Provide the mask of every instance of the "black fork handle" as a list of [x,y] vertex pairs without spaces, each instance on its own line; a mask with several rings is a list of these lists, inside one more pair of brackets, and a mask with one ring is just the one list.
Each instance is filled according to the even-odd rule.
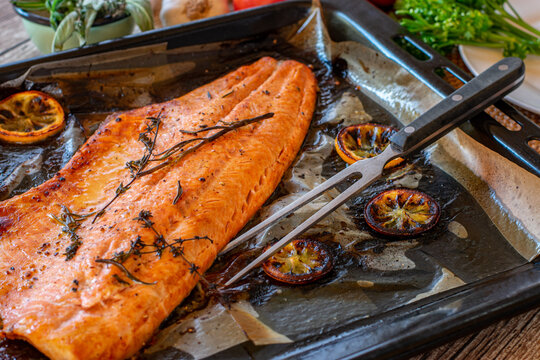
[[390,140],[394,147],[405,153],[410,153],[423,148],[437,140],[462,123],[481,112],[516,88],[523,82],[525,68],[523,63],[519,58],[509,57],[498,62],[441,101],[423,114],[410,124],[392,136]]

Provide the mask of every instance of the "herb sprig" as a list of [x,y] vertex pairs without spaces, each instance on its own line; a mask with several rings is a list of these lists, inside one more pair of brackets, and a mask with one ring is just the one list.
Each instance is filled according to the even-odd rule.
[[128,251],[122,251],[114,254],[112,258],[108,259],[97,259],[96,262],[109,264],[117,267],[132,281],[140,284],[149,285],[154,285],[156,282],[151,283],[142,281],[133,275],[123,264],[126,261],[133,256],[141,256],[147,254],[156,254],[160,259],[167,250],[173,257],[181,257],[189,266],[190,274],[197,274],[206,285],[210,285],[199,271],[200,267],[186,258],[184,244],[191,241],[197,241],[206,240],[213,244],[213,240],[207,236],[197,236],[190,238],[178,238],[168,242],[161,233],[157,231],[152,220],[152,215],[150,211],[142,210],[134,220],[138,221],[143,228],[150,229],[154,234],[154,241],[150,244],[144,243],[141,239],[140,235],[132,242]]
[[[201,132],[205,132],[218,129],[221,130],[210,136],[193,138],[179,142],[163,152],[156,154],[156,157],[149,161],[163,161],[163,162],[147,170],[140,172],[138,176],[142,176],[150,174],[169,165],[174,164],[187,155],[197,150],[205,144],[209,143],[226,134],[241,127],[263,120],[273,117],[275,113],[267,113],[253,118],[232,122],[219,121],[226,126],[219,125],[201,129],[195,132],[186,132],[186,129],[181,131],[185,133],[193,133],[197,134]],[[197,144],[186,149],[185,146],[198,140]],[[171,156],[176,154],[181,151],[181,154],[174,158],[174,160],[170,160]]]
[[[129,190],[134,182],[139,178],[176,163],[186,155],[199,149],[205,144],[209,143],[230,132],[244,126],[273,117],[275,113],[267,113],[253,118],[231,122],[219,121],[220,125],[208,127],[195,131],[181,130],[182,133],[196,135],[213,130],[220,130],[208,137],[197,137],[179,142],[167,149],[157,154],[154,153],[162,118],[161,117],[163,109],[162,108],[156,117],[148,117],[145,130],[139,134],[139,141],[143,144],[145,149],[141,158],[137,160],[127,161],[126,168],[130,171],[131,179],[127,184],[120,183],[115,191],[115,195],[100,209],[91,213],[82,215],[73,213],[66,207],[62,205],[62,213],[58,216],[50,214],[48,215],[63,226],[61,231],[69,235],[71,243],[66,250],[66,261],[72,259],[82,244],[80,237],[76,233],[82,221],[94,214],[93,223],[105,213],[106,209],[118,198]],[[126,259],[133,254],[138,255],[149,253],[161,253],[168,248],[176,256],[181,256],[189,263],[184,257],[182,244],[186,241],[208,239],[204,237],[196,237],[189,239],[177,239],[170,243],[166,242],[162,236],[158,234],[149,219],[151,215],[145,217],[145,211],[141,211],[137,220],[141,221],[148,227],[154,231],[157,237],[155,243],[148,245],[136,240],[129,253],[122,253],[117,256],[127,256]],[[131,274],[122,266],[117,265],[133,282],[145,283]],[[184,192],[179,180],[177,192],[172,205],[177,203]],[[117,258],[111,259],[102,259],[98,262],[105,262],[111,264],[117,263],[121,265],[123,257]],[[197,266],[191,263],[190,272],[199,274]],[[155,248],[149,252],[140,252],[141,249],[150,246]],[[149,163],[161,161],[158,165],[147,169]],[[186,146],[195,142],[198,143],[186,149]],[[173,158],[177,153],[181,154]]]
[[71,260],[76,254],[78,250],[82,243],[78,234],[76,233],[83,219],[84,220],[95,213],[85,214],[84,215],[73,213],[66,205],[61,205],[61,212],[59,216],[56,216],[52,214],[47,214],[50,218],[62,225],[61,231],[69,236],[71,241],[70,245],[66,249],[64,254],[66,257],[66,261]]
[[[145,151],[141,159],[127,162],[126,166],[129,170],[131,174],[131,180],[124,186],[121,182],[116,191],[114,197],[103,207],[97,212],[92,222],[93,224],[117,198],[128,190],[136,179],[144,176],[171,165],[175,164],[188,154],[194,152],[206,144],[211,142],[232,131],[244,126],[273,117],[275,113],[267,113],[253,118],[231,122],[218,121],[224,125],[218,125],[201,129],[197,131],[193,131],[181,130],[181,132],[189,134],[196,134],[213,130],[221,130],[214,134],[206,137],[197,137],[190,139],[181,141],[175,144],[168,149],[156,154],[153,153],[155,148],[161,121],[161,110],[157,117],[149,117],[150,122],[147,125],[146,130],[139,135],[139,140],[145,145]],[[146,169],[150,162],[162,162],[150,168]],[[188,148],[185,146],[198,141],[198,143]],[[172,156],[180,152],[180,154],[172,159]],[[182,190],[180,185],[180,191]]]
[[180,181],[177,182],[178,186],[177,189],[177,193],[174,199],[173,200],[173,205],[177,205],[176,204],[179,200],[181,197],[183,193],[183,189],[181,185]]
[[[396,3],[396,14],[401,17],[400,22],[407,30],[420,35],[421,39],[435,49],[443,53],[447,53],[456,45],[470,45],[494,48],[502,48],[505,56],[516,56],[524,59],[528,54],[540,55],[540,31],[523,20],[507,0],[401,0]],[[505,10],[507,4],[510,11]]]
[[149,122],[146,125],[146,130],[139,134],[139,141],[144,144],[145,150],[141,159],[127,162],[126,166],[129,170],[131,174],[131,179],[125,186],[121,182],[116,190],[113,198],[97,212],[91,223],[95,223],[96,219],[103,214],[108,207],[121,195],[126,192],[140,175],[142,171],[146,168],[153,154],[157,139],[161,122],[161,116],[163,109],[161,109],[157,117],[148,117]]

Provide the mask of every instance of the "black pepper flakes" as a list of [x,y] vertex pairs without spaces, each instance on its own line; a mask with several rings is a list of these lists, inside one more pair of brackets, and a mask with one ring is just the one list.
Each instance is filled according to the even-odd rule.
[[207,180],[203,177],[202,177],[198,179],[200,180],[198,181],[204,182]]

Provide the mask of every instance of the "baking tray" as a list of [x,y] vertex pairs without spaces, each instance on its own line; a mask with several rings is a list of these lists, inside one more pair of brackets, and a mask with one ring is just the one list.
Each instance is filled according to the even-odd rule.
[[[424,346],[447,340],[449,335],[454,335],[490,321],[508,312],[523,310],[527,307],[537,304],[540,298],[540,263],[536,261],[493,276],[428,298],[348,325],[293,344],[275,345],[252,349],[251,353],[258,358],[342,358],[355,357],[372,358],[404,356],[410,352],[418,351]],[[81,49],[50,55],[0,67],[0,81],[10,80],[22,74],[32,65],[48,61],[59,60],[109,51],[159,43],[166,43],[169,49],[190,45],[237,39],[268,32],[296,22],[305,16],[311,6],[310,1],[290,1],[287,2],[166,29],[154,31]],[[335,41],[352,40],[369,44],[405,68],[441,95],[446,95],[454,89],[436,73],[443,68],[465,82],[468,76],[446,59],[436,54],[421,42],[404,33],[400,27],[383,13],[364,1],[335,0],[323,2],[329,33]],[[520,132],[510,132],[486,115],[477,116],[465,129],[468,133],[536,175],[540,174],[540,159],[526,143],[532,139],[540,139],[539,128],[506,103],[501,102],[496,105],[522,126]],[[424,54],[423,59],[415,57],[402,47],[403,41]],[[227,351],[228,356],[246,357],[246,351],[240,348]]]

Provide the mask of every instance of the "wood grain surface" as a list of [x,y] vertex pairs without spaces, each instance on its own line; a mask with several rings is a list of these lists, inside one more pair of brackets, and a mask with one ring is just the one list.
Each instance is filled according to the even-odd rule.
[[525,360],[529,359],[534,360],[540,359],[540,308],[537,307],[525,313],[506,319],[501,320],[481,330],[462,337],[426,352],[417,355],[410,358],[410,360],[433,360],[448,359],[457,360],[472,359],[493,360],[498,359],[521,360]]
[[[413,360],[484,359],[540,360],[540,306],[519,315],[506,319],[501,320],[481,330],[454,340],[450,341],[443,345],[409,358]],[[0,0],[1,9],[0,14],[0,32],[3,36],[0,42],[0,65],[39,56],[39,52],[29,39],[22,25],[20,18],[14,13],[8,0]]]

